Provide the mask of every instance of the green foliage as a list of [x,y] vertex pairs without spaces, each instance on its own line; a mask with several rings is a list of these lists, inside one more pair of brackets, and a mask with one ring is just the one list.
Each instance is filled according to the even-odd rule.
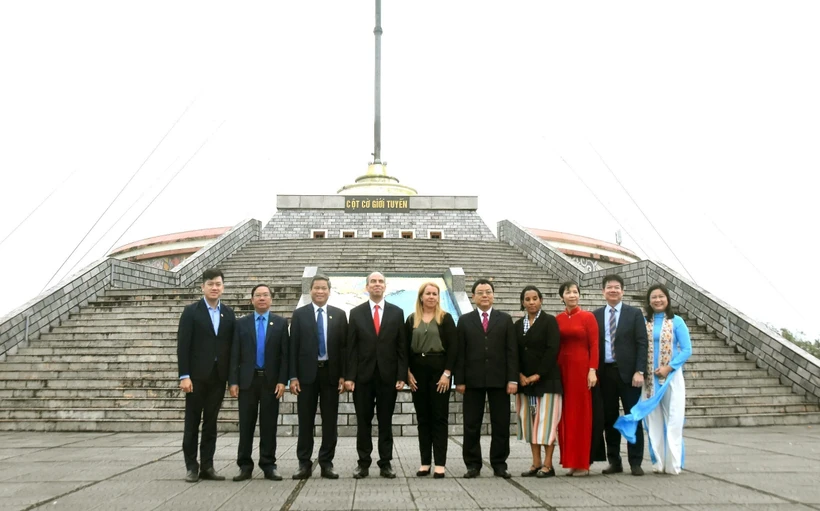
[[802,332],[796,332],[794,333],[785,328],[773,329],[787,340],[798,346],[809,353],[818,358],[820,358],[820,339],[810,340],[805,339],[805,334]]

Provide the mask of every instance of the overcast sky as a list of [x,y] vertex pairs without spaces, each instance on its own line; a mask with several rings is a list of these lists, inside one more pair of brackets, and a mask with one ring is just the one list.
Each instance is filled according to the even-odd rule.
[[[689,272],[698,284],[758,320],[820,335],[812,312],[820,282],[816,268],[820,111],[820,3],[813,1],[594,2],[383,1],[382,157],[390,173],[423,194],[479,195],[479,213],[494,232],[501,219],[613,241],[618,228],[624,230],[624,245],[641,255]],[[235,224],[249,216],[266,221],[274,214],[276,194],[332,194],[364,172],[373,150],[373,51],[374,1],[318,1],[305,2],[0,2],[0,167],[3,195],[0,204],[0,239],[5,238],[50,192],[54,194],[0,246],[5,285],[0,315],[38,294],[56,272],[54,281],[102,257],[110,246],[164,233]],[[60,266],[144,161],[144,166],[58,273]],[[672,249],[667,248],[618,182],[622,183]],[[176,177],[128,231],[124,231],[177,172]]]

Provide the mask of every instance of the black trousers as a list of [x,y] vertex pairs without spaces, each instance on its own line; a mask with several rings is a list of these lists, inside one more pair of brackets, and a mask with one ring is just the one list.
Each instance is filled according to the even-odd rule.
[[378,376],[378,369],[373,379],[367,383],[356,382],[353,397],[357,420],[357,443],[358,465],[368,469],[372,462],[371,454],[373,449],[371,431],[375,405],[378,421],[378,447],[379,459],[377,463],[380,469],[391,464],[393,447],[392,418],[397,398],[395,383],[389,384],[383,382]]
[[[224,396],[226,386],[226,382],[219,377],[217,367],[215,363],[210,374],[207,379],[192,379],[193,391],[186,394],[183,442],[183,453],[187,470],[205,470],[213,467],[213,461],[216,445],[218,416]],[[199,434],[200,422],[202,426],[202,437],[199,446],[201,467],[197,460],[197,446],[199,442]]]
[[[620,453],[621,434],[613,427],[620,414],[620,405],[626,414],[630,413],[631,408],[640,400],[641,388],[631,386],[631,381],[628,385],[622,381],[616,364],[605,364],[600,376],[601,380],[600,384],[603,401],[604,415],[604,423],[607,457],[610,464],[617,465],[622,464]],[[636,431],[636,443],[627,445],[628,459],[630,466],[640,466],[643,460],[644,442],[643,427],[638,427]]]
[[241,470],[252,470],[255,465],[252,458],[253,442],[257,420],[259,420],[259,468],[266,471],[276,468],[276,443],[277,425],[279,410],[279,401],[275,395],[275,388],[268,385],[264,374],[255,372],[251,387],[247,389],[240,389],[238,398],[239,426],[240,434],[237,455],[237,464]]
[[315,417],[318,403],[320,407],[322,422],[322,439],[318,455],[319,464],[323,469],[332,467],[337,443],[338,403],[339,403],[338,380],[331,381],[327,365],[319,366],[316,380],[310,384],[304,384],[300,383],[301,391],[297,397],[297,409],[299,424],[298,429],[297,456],[300,467],[310,467],[314,443],[314,435]]
[[480,440],[480,431],[483,419],[485,400],[489,405],[491,432],[490,463],[494,471],[507,470],[507,465],[506,461],[510,453],[510,397],[506,392],[506,388],[467,388],[463,396],[464,431],[463,442],[463,460],[468,470],[473,469],[481,470],[482,464],[482,458]]
[[424,356],[414,354],[411,358],[410,365],[411,371],[416,379],[418,387],[417,391],[413,393],[412,397],[417,417],[418,437],[421,461],[421,465],[431,465],[431,449],[436,466],[446,466],[448,432],[448,416],[449,410],[450,388],[444,393],[440,393],[436,390],[438,382],[444,370],[445,358],[443,354],[428,355]]

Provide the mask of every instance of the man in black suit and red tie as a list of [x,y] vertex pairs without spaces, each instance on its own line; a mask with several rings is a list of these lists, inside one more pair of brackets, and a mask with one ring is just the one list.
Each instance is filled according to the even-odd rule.
[[[603,293],[608,305],[594,311],[599,331],[599,383],[603,400],[606,447],[609,466],[602,471],[605,475],[624,472],[620,453],[621,434],[613,427],[620,414],[620,404],[627,415],[631,409],[639,401],[647,360],[647,335],[644,317],[640,310],[623,303],[624,281],[619,275],[614,274],[605,276],[602,281]],[[644,447],[643,428],[639,427],[636,432],[636,443],[627,445],[628,458],[632,475],[639,476],[645,474],[641,467]]]
[[258,464],[266,479],[277,481],[283,480],[276,467],[276,441],[279,401],[284,394],[287,380],[289,339],[287,320],[271,312],[272,290],[265,284],[259,284],[252,289],[251,300],[255,311],[237,320],[234,334],[229,379],[231,397],[238,397],[239,424],[240,434],[237,455],[238,474],[232,480],[239,481],[251,479],[254,463],[252,458],[253,440],[258,417],[260,434]]
[[[224,290],[224,275],[219,269],[208,269],[203,273],[201,288],[204,295],[203,299],[185,307],[179,321],[177,339],[179,386],[186,396],[185,409],[183,451],[187,472],[185,481],[196,482],[201,478],[207,480],[225,480],[214,471],[213,463],[217,434],[217,420],[224,395],[229,369],[231,347],[235,318],[234,311],[219,300]],[[200,463],[197,462],[197,449],[200,422],[202,425],[202,438],[200,446]]]
[[312,302],[295,310],[291,319],[290,343],[290,389],[297,397],[297,411],[299,420],[297,450],[299,469],[292,477],[297,480],[310,477],[312,470],[311,456],[313,451],[315,418],[318,402],[321,406],[322,428],[322,440],[318,455],[322,478],[336,479],[340,476],[332,469],[337,441],[338,403],[340,394],[344,393],[344,369],[346,362],[347,317],[344,311],[328,304],[331,286],[329,277],[318,275],[311,280],[310,296]]
[[461,316],[457,325],[458,341],[458,354],[455,374],[456,391],[463,395],[464,432],[463,437],[463,458],[467,469],[464,478],[475,478],[479,476],[482,464],[480,433],[486,399],[489,405],[491,428],[490,462],[495,476],[507,479],[511,477],[506,462],[510,452],[510,395],[516,393],[519,372],[517,342],[514,325],[510,315],[493,308],[494,298],[494,287],[491,281],[479,278],[472,287],[472,298],[477,308]]
[[360,479],[368,476],[372,450],[371,426],[375,404],[378,421],[378,443],[380,475],[386,478],[397,477],[391,466],[393,448],[392,421],[398,390],[403,389],[408,367],[406,336],[404,326],[404,312],[398,307],[383,300],[386,287],[385,277],[380,272],[374,272],[367,276],[366,290],[370,296],[370,300],[350,310],[348,333],[348,360],[345,383],[347,390],[352,391],[357,419],[357,442],[358,462],[353,478]]

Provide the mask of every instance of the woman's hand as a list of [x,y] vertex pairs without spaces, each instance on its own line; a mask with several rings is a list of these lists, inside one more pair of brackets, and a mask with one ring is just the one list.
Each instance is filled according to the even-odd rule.
[[658,368],[654,371],[654,374],[658,376],[663,378],[667,377],[670,372],[672,372],[672,370],[671,366],[666,365]]
[[528,378],[523,375],[523,373],[519,373],[519,384],[522,386],[526,386],[528,381]]
[[407,377],[407,383],[412,391],[414,392],[418,390],[418,387],[417,382],[414,376],[410,370],[408,368]]
[[437,392],[441,393],[445,393],[450,389],[451,383],[450,377],[444,374],[442,375],[437,383]]
[[588,385],[588,388],[591,389],[596,385],[597,381],[597,373],[595,369],[590,369],[588,373],[587,381]]

